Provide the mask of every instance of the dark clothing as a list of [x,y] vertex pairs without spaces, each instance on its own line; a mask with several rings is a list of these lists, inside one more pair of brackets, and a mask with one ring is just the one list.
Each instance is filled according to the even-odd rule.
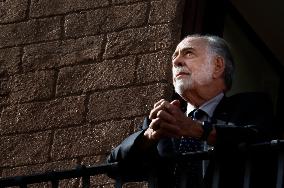
[[[222,124],[216,126],[217,141],[215,147],[218,153],[218,160],[210,161],[205,178],[205,186],[210,187],[215,164],[217,163],[222,164],[220,169],[221,177],[220,181],[222,184],[218,187],[231,188],[235,187],[237,188],[242,187],[245,155],[238,151],[238,146],[242,143],[252,143],[271,139],[273,132],[273,110],[271,102],[265,94],[259,93],[244,93],[228,97],[224,97],[218,105],[215,110],[212,118],[217,124],[221,122]],[[163,188],[174,187],[176,179],[174,173],[177,164],[168,159],[177,155],[177,139],[163,139],[147,151],[141,152],[137,147],[137,142],[149,125],[150,120],[146,118],[141,128],[141,130],[131,135],[127,138],[117,147],[112,150],[107,162],[120,162],[127,172],[133,176],[144,174],[148,169],[148,163],[155,167],[159,187]],[[237,129],[242,126],[245,129]]]

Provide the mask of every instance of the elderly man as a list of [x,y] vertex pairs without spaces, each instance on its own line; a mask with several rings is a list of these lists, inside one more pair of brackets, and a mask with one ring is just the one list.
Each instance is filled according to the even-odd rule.
[[[119,161],[129,167],[129,171],[133,170],[141,174],[148,169],[143,169],[143,164],[139,169],[137,166],[130,168],[134,164],[140,164],[149,161],[155,161],[154,167],[157,173],[159,187],[201,187],[210,185],[213,166],[209,164],[205,180],[203,181],[201,170],[205,165],[197,161],[192,161],[187,164],[179,164],[165,160],[169,157],[177,155],[186,152],[201,150],[208,145],[219,147],[231,154],[223,158],[225,168],[220,171],[227,177],[219,187],[241,187],[240,174],[243,169],[239,165],[240,157],[234,153],[234,149],[240,142],[253,142],[268,139],[268,126],[271,122],[273,116],[270,103],[264,95],[253,93],[240,94],[226,98],[225,93],[231,88],[234,69],[234,64],[233,59],[227,44],[222,38],[214,36],[191,35],[183,39],[177,46],[172,58],[172,65],[173,83],[175,90],[187,104],[186,110],[182,111],[180,100],[167,101],[163,99],[157,102],[144,122],[141,130],[131,135],[127,138],[116,148],[111,153],[107,162]],[[240,131],[237,129],[228,129],[228,127],[246,127],[245,131]],[[214,126],[217,124],[227,125],[225,126]],[[228,176],[228,170],[233,173]],[[186,181],[181,181],[181,178],[186,179]]]

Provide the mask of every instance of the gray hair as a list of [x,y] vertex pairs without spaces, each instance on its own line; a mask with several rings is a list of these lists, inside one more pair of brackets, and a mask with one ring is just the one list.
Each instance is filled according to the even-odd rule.
[[224,77],[224,81],[226,86],[226,89],[227,91],[231,89],[234,75],[235,69],[235,65],[233,57],[231,53],[230,48],[227,42],[222,38],[217,36],[211,35],[200,35],[196,34],[194,35],[190,35],[185,38],[199,38],[203,39],[208,42],[208,47],[209,53],[217,54],[223,58],[225,63]]

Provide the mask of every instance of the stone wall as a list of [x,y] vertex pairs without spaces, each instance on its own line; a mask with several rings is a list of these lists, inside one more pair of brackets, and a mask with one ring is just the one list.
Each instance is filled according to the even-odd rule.
[[[91,165],[103,163],[110,150],[136,129],[143,118],[149,111],[155,102],[161,98],[170,98],[172,90],[171,84],[170,61],[173,50],[179,39],[183,8],[183,1],[177,0],[144,1],[136,0],[0,0],[0,154],[0,176],[4,177],[42,172],[49,170],[60,170],[73,168],[79,164]],[[112,181],[104,176],[92,179],[94,185],[111,185]],[[77,179],[62,182],[62,187],[77,187],[81,182]]]

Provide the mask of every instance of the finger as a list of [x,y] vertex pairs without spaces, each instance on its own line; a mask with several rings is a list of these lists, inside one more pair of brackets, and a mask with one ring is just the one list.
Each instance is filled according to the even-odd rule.
[[158,132],[153,130],[154,129],[149,128],[144,132],[144,136],[145,136],[150,140],[158,140],[162,138],[162,135],[156,133]]
[[167,101],[165,99],[161,99],[161,100],[154,104],[154,108],[155,108],[161,104],[162,102]]
[[164,136],[163,131],[159,130],[158,130],[156,131],[151,132],[151,139],[155,140],[159,140],[166,137]]
[[180,107],[180,103],[177,101],[172,101],[170,105],[167,105],[165,110],[173,116],[176,117],[181,117],[185,116],[184,111],[183,113]]
[[151,110],[149,117],[149,119],[155,119],[157,116],[158,111],[163,110],[164,110],[171,104],[167,101],[164,100],[162,101],[157,105],[155,105],[155,108]]
[[162,120],[159,124],[160,128],[160,130],[163,130],[169,134],[174,135],[180,136],[181,134],[181,128],[175,124],[173,124],[163,121]]
[[171,132],[165,131],[167,130],[160,129],[159,130],[153,131],[151,133],[151,139],[158,140],[164,138],[176,138],[179,137]]
[[150,128],[149,128],[144,132],[144,136],[146,136],[150,141],[152,139],[152,135],[154,130]]
[[157,117],[158,118],[163,121],[165,121],[171,123],[175,123],[176,121],[175,117],[171,115],[171,114],[164,110],[160,110],[159,112],[158,110]]
[[156,130],[160,128],[160,119],[158,118],[154,119],[153,119],[150,124],[149,127],[150,128],[154,130]]
[[181,106],[181,104],[179,100],[175,100],[173,101],[169,104],[173,104],[173,105],[178,107],[179,109]]

